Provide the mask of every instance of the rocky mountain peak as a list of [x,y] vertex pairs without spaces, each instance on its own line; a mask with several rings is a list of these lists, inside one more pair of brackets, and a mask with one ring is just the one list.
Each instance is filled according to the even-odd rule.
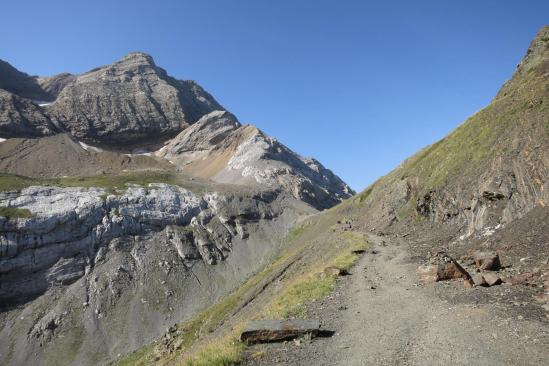
[[149,75],[163,79],[167,78],[167,72],[163,69],[157,66],[151,56],[145,53],[139,52],[132,52],[112,64],[93,69],[83,74],[78,76],[78,82],[95,82],[99,79],[117,82],[127,82],[134,78],[140,78],[146,75]]
[[158,153],[158,155],[169,159],[173,159],[184,153],[190,153],[195,155],[199,152],[211,151],[231,133],[241,126],[235,116],[226,111],[214,111],[204,116],[189,128],[184,130],[168,143]]
[[59,93],[55,102],[47,110],[54,120],[58,121],[61,128],[77,138],[92,144],[122,148],[153,144],[163,142],[174,136],[209,112],[225,109],[215,99],[195,83],[178,80],[168,75],[166,71],[155,64],[151,56],[141,52],[132,52],[113,64],[97,68],[78,76],[71,78]]
[[120,72],[133,72],[138,74],[142,74],[148,72],[153,72],[158,74],[162,77],[167,77],[167,72],[163,69],[157,66],[154,61],[153,57],[145,53],[141,52],[131,52],[122,58],[111,65],[108,66],[108,69],[112,70],[116,70]]
[[253,125],[241,125],[233,115],[226,111],[214,111],[204,116],[197,122],[183,131],[156,153],[189,174],[221,183],[237,184],[253,187],[280,187],[293,194],[295,198],[308,203],[318,209],[328,208],[340,201],[351,196],[354,192],[340,179],[316,160],[300,156],[274,138],[269,136]]
[[146,64],[151,66],[155,66],[155,64],[154,60],[151,55],[148,54],[143,52],[140,52],[136,51],[138,52],[131,52],[126,55],[120,60],[116,63],[121,64],[121,63],[140,64]]

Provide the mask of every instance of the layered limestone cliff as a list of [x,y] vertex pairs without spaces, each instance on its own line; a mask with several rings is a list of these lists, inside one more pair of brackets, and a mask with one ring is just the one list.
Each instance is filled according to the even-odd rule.
[[[4,364],[88,364],[113,359],[120,353],[125,353],[162,334],[165,328],[189,316],[237,286],[242,280],[268,262],[281,244],[280,239],[298,217],[314,212],[312,208],[280,191],[228,192],[221,189],[199,195],[181,187],[164,184],[151,184],[146,186],[129,185],[126,189],[113,191],[102,188],[65,188],[32,186],[17,192],[0,192],[0,206],[28,212],[27,218],[2,218],[0,240],[0,287],[2,335],[7,341],[0,346],[0,353]],[[59,358],[58,349],[70,352],[72,356]],[[34,351],[17,352],[22,349]]]

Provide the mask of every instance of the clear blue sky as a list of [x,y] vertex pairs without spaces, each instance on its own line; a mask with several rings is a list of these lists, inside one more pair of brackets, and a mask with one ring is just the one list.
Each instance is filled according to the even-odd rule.
[[245,123],[253,123],[302,155],[316,157],[358,191],[392,169],[412,153],[444,136],[467,117],[487,104],[504,81],[509,78],[537,30],[549,22],[549,1],[507,0],[413,1],[276,0],[114,1],[19,1],[2,3],[0,58],[31,74],[49,75],[66,71],[79,73],[116,60],[128,52],[139,50],[152,54],[156,62],[175,77],[196,80]]

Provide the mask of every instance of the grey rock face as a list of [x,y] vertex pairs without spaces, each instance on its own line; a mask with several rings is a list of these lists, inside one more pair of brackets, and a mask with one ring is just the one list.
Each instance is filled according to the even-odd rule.
[[0,136],[5,138],[16,137],[35,137],[52,135],[56,133],[57,129],[52,123],[50,119],[39,106],[33,103],[29,100],[4,90],[0,89]]
[[[238,173],[243,177],[251,177],[258,185],[281,186],[293,193],[295,197],[319,209],[329,208],[354,194],[353,190],[338,177],[313,158],[304,158],[289,149],[274,138],[268,136],[259,130],[239,146],[227,165],[227,176]],[[223,181],[221,175],[219,181]]]
[[268,136],[253,126],[240,124],[232,115],[223,111],[215,111],[203,117],[195,124],[182,132],[157,152],[158,156],[168,159],[190,173],[222,183],[227,183],[266,187],[281,187],[292,193],[295,197],[320,209],[331,207],[354,193],[344,182],[314,159],[301,157],[273,138]]
[[107,195],[103,189],[34,187],[25,188],[19,195],[0,194],[0,206],[29,209],[34,217],[27,219],[8,220],[0,217],[0,275],[4,277],[3,284],[0,288],[0,297],[5,299],[22,295],[27,295],[24,287],[13,288],[6,285],[10,283],[9,278],[24,279],[26,275],[49,269],[48,277],[64,282],[64,277],[71,277],[70,271],[66,271],[67,263],[56,269],[51,267],[60,266],[58,261],[62,259],[69,260],[77,255],[92,258],[99,244],[126,235],[135,235],[149,231],[159,230],[169,225],[186,225],[202,210],[206,208],[206,202],[183,188],[162,184],[151,184],[148,188],[138,187],[130,187],[119,195]]
[[19,71],[8,63],[0,60],[0,136],[4,138],[17,137],[36,137],[52,135],[58,131],[47,114],[39,107],[38,103],[43,103],[50,102],[55,99],[55,96],[41,86],[38,78]]
[[190,153],[209,152],[215,149],[233,132],[242,126],[233,115],[226,111],[214,111],[204,116],[196,123],[182,132],[167,144],[164,148],[159,151],[158,155],[170,158],[175,158],[184,153]]
[[[39,294],[55,283],[66,284],[73,282],[82,276],[85,266],[92,265],[102,246],[117,238],[165,230],[168,243],[176,249],[182,261],[190,265],[192,261],[201,260],[209,264],[215,264],[226,259],[232,249],[233,238],[246,239],[248,235],[246,227],[250,222],[273,219],[281,212],[270,205],[280,193],[274,192],[264,192],[247,199],[237,196],[209,193],[200,198],[184,188],[165,184],[151,184],[147,187],[132,186],[116,194],[108,194],[102,188],[77,188],[29,187],[17,194],[0,192],[0,207],[10,207],[30,210],[32,218],[9,220],[0,216],[0,275],[3,279],[0,289],[0,299],[6,302]],[[38,273],[41,279],[30,286],[23,285]]]
[[163,141],[173,136],[211,111],[223,109],[214,98],[193,81],[172,79],[162,68],[156,66],[151,56],[138,52],[129,54],[114,64],[97,68],[81,75],[61,74],[50,77],[32,77],[17,70],[7,63],[0,60],[0,88],[9,92],[15,101],[10,101],[5,94],[0,97],[0,123],[10,126],[0,129],[0,135],[4,137],[32,137],[50,134],[56,129],[43,130],[52,120],[58,131],[68,132],[78,139],[93,143],[119,148],[123,145],[149,144]]
[[[40,77],[36,79],[42,90],[52,97],[51,102],[55,99],[65,87],[76,80],[77,75],[73,75],[68,73],[60,73],[62,74],[55,75],[51,77]],[[46,99],[47,102],[50,99]]]
[[62,127],[78,139],[105,145],[142,143],[154,139],[161,140],[180,131],[197,120],[206,113],[222,108],[213,98],[194,82],[177,80],[167,75],[166,71],[155,65],[151,57],[142,53],[132,53],[112,65],[99,68],[78,76],[60,91],[55,102],[48,109],[48,113],[59,122]]

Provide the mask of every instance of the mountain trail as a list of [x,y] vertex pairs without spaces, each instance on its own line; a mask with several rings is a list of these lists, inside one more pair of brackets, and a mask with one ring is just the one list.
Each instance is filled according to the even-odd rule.
[[[417,282],[415,271],[417,264],[413,262],[406,243],[402,241],[370,236],[371,247],[354,268],[351,275],[342,278],[340,283],[333,293],[324,299],[317,300],[308,308],[308,317],[320,319],[324,329],[336,331],[333,337],[273,344],[255,345],[248,350],[246,365],[268,365],[281,364],[304,365],[535,365],[546,364],[549,339],[547,327],[540,323],[502,310],[498,303],[478,304],[463,300],[469,290],[463,289],[461,281],[422,285]],[[506,291],[505,287],[501,285],[497,291]]]

